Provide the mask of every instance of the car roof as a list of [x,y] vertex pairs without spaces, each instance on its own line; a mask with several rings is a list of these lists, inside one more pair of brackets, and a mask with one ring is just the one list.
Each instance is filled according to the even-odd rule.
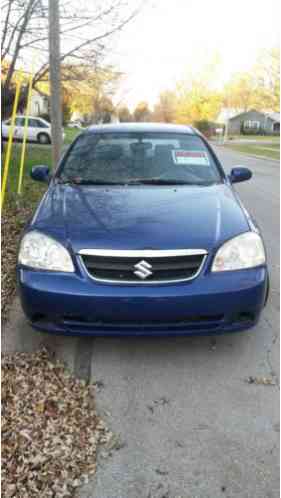
[[156,132],[179,133],[186,133],[194,135],[198,133],[190,126],[184,125],[180,125],[164,123],[116,123],[114,124],[110,124],[94,125],[87,128],[86,133],[107,133],[122,132],[126,133],[133,132]]
[[38,116],[33,116],[29,115],[31,116],[20,115],[16,115],[16,118],[24,118],[24,120],[27,116],[28,119],[32,119],[41,120],[47,122],[45,119]]

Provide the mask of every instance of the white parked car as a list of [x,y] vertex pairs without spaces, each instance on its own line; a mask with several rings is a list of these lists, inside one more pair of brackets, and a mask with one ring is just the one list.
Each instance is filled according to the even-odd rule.
[[[51,124],[42,118],[29,116],[28,119],[27,140],[35,141],[41,144],[47,144],[51,143]],[[15,120],[14,139],[23,139],[24,133],[25,116],[17,116]],[[11,122],[10,118],[2,123],[2,136],[8,139]],[[63,140],[64,138],[64,132],[63,134]]]
[[81,123],[82,122],[76,121],[71,121],[73,122],[69,122],[68,125],[69,128],[73,128],[82,129],[83,127]]

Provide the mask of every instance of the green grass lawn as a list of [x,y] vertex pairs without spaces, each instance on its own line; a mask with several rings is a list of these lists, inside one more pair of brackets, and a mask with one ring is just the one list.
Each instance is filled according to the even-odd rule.
[[[35,197],[35,203],[47,186],[33,181],[30,177],[30,172],[33,166],[43,164],[52,167],[51,148],[50,146],[41,146],[37,144],[27,143],[26,150],[25,165],[24,169],[23,186],[22,201],[27,196],[30,202],[30,197]],[[17,189],[20,161],[20,156],[22,147],[22,143],[13,143],[12,152],[9,175],[8,174],[7,196],[6,201],[15,195]],[[71,144],[75,137],[80,133],[80,129],[70,128],[65,128],[65,139],[64,144],[67,145]],[[6,141],[4,151],[8,145]],[[4,162],[3,157],[2,159],[2,165]]]
[[21,144],[13,144],[10,166],[8,177],[5,203],[14,202],[15,198],[20,202],[26,202],[30,204],[37,203],[46,188],[46,185],[33,181],[30,176],[30,172],[33,166],[38,165],[47,165],[52,168],[51,147],[47,146],[40,146],[27,143],[24,170],[22,189],[22,195],[18,197],[16,193],[18,184],[20,162],[21,148]]
[[230,141],[231,139],[236,140],[248,140],[259,141],[263,142],[264,141],[280,143],[280,136],[278,135],[267,136],[259,135],[240,135],[234,136],[230,135],[229,137]]
[[279,160],[280,156],[280,147],[279,143],[273,144],[252,144],[248,143],[242,144],[228,143],[225,147],[229,148],[235,151],[255,156],[259,156],[271,159]]
[[78,129],[74,128],[66,128],[68,127],[64,128],[65,136],[64,144],[71,144],[74,139],[77,135],[83,131],[83,130]]
[[[46,187],[45,185],[33,181],[30,177],[30,172],[33,166],[42,164],[47,165],[51,168],[52,167],[51,146],[41,146],[37,144],[27,143],[25,161],[23,183],[22,196],[18,200],[24,202],[26,197],[29,202],[33,200],[36,203],[44,191]],[[6,203],[15,196],[17,189],[22,144],[20,143],[13,143],[12,153],[9,173],[8,178]],[[67,145],[71,144],[74,139],[80,132],[80,130],[73,128],[65,128],[65,137],[64,144]],[[8,145],[6,141],[4,151]],[[2,158],[2,164],[5,162]]]

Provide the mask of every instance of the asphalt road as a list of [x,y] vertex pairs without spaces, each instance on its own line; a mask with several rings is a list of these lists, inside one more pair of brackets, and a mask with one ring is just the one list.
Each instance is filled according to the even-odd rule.
[[[65,360],[75,374],[98,383],[97,408],[116,435],[115,448],[101,451],[96,478],[78,493],[79,498],[279,498],[278,442],[279,438],[279,280],[279,166],[277,162],[246,157],[217,147],[218,154],[227,170],[238,164],[250,167],[254,174],[253,179],[237,187],[246,207],[258,221],[266,240],[271,277],[271,296],[259,324],[253,331],[213,338],[106,338],[88,339],[53,337],[33,332],[25,323],[17,301],[12,308],[10,319],[3,333],[3,349],[7,351],[31,351],[44,344]],[[250,384],[246,380],[249,376],[270,379],[275,385]]]

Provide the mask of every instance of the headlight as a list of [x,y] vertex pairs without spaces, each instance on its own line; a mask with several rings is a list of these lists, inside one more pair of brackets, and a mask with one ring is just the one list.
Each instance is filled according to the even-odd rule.
[[74,269],[71,257],[69,253],[65,247],[50,237],[43,234],[37,231],[31,231],[24,236],[21,242],[20,247],[18,260],[20,264],[36,269],[49,270],[65,272],[74,272]]
[[246,232],[228,241],[220,247],[215,257],[212,267],[212,272],[235,270],[237,270],[255,267],[265,263],[265,251],[261,237],[256,232]]

